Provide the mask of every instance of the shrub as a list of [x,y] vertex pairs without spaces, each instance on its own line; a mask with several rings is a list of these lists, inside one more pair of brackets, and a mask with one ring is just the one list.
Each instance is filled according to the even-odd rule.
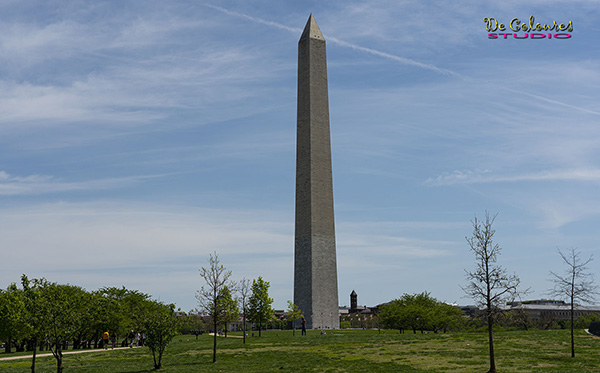
[[589,332],[597,336],[600,336],[600,322],[592,322],[589,327]]

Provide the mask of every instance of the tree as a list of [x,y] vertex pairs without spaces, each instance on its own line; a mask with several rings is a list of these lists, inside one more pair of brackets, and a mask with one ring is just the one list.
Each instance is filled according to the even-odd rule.
[[38,306],[38,302],[41,298],[42,290],[41,290],[46,281],[45,279],[34,279],[30,281],[24,273],[21,277],[21,283],[23,288],[26,312],[26,321],[30,328],[30,335],[33,340],[33,352],[32,357],[31,372],[35,373],[36,355],[38,346],[38,342],[44,339],[44,322],[41,308]]
[[300,308],[290,300],[288,300],[288,320],[291,321],[293,329],[293,334],[295,337],[295,321],[304,317],[304,315]]
[[179,334],[191,334],[196,336],[196,340],[198,340],[198,335],[206,331],[206,327],[202,319],[196,310],[191,310],[187,313],[180,312],[178,316],[180,320],[179,331],[178,329]]
[[13,283],[4,291],[0,289],[0,340],[6,341],[5,346],[5,353],[12,353],[12,340],[20,340],[27,336],[27,324],[25,323],[26,311],[24,292]]
[[438,301],[435,309],[433,323],[434,328],[442,331],[445,333],[450,328],[461,327],[464,322],[460,308],[443,302]]
[[63,372],[63,356],[62,352],[64,343],[75,338],[81,313],[79,307],[86,294],[85,290],[79,287],[70,285],[61,285],[44,281],[40,283],[40,296],[38,297],[36,307],[39,307],[41,314],[41,319],[44,326],[44,335],[46,340],[50,346],[50,350],[55,358],[57,366],[57,373]]
[[592,273],[587,272],[588,268],[587,266],[592,260],[592,256],[585,260],[580,258],[580,252],[575,248],[571,248],[570,252],[564,253],[559,249],[557,250],[567,267],[564,275],[560,275],[554,272],[550,271],[554,287],[551,293],[554,296],[568,299],[570,307],[570,315],[571,353],[571,357],[575,357],[574,326],[574,307],[577,302],[586,303],[592,303],[597,293],[597,288],[594,284]]
[[497,264],[497,259],[501,252],[500,246],[492,241],[495,231],[492,226],[497,214],[492,217],[486,212],[484,221],[479,221],[476,216],[472,221],[473,232],[471,237],[465,237],[472,253],[476,256],[476,269],[472,272],[465,270],[467,279],[469,282],[467,286],[462,288],[483,310],[483,316],[487,322],[488,330],[489,353],[490,365],[489,373],[496,373],[493,338],[493,328],[495,317],[501,312],[500,305],[517,297],[519,293],[518,288],[521,280],[514,274],[510,276],[503,267]]
[[162,367],[162,357],[166,348],[176,334],[177,336],[178,321],[174,314],[175,305],[171,304],[167,305],[154,301],[147,301],[142,312],[144,316],[142,323],[142,329],[146,335],[146,340],[144,343],[152,352],[154,363],[154,369],[157,370]]
[[220,322],[224,312],[223,304],[220,300],[222,293],[222,289],[226,286],[231,284],[230,278],[231,276],[231,271],[227,271],[225,267],[220,263],[218,255],[215,251],[214,254],[209,256],[209,266],[200,268],[200,274],[207,284],[197,292],[196,297],[198,299],[200,308],[208,315],[210,316],[213,324],[214,339],[213,342],[213,363],[216,363],[217,339],[217,327]]
[[422,332],[425,330],[435,330],[440,329],[445,331],[449,326],[457,324],[461,317],[461,313],[459,309],[439,301],[431,296],[429,292],[424,292],[417,294],[405,294],[399,299],[394,300],[387,304],[380,307],[380,312],[378,316],[386,327],[401,330],[411,328],[415,334],[418,329]]
[[252,294],[249,300],[249,318],[258,325],[259,333],[259,338],[261,335],[261,331],[264,324],[274,316],[274,312],[271,306],[273,299],[268,297],[268,290],[270,286],[270,282],[265,282],[260,275],[257,280],[253,280],[252,288]]
[[379,314],[382,322],[385,328],[392,329],[396,329],[401,332],[406,328],[404,312],[404,301],[401,299],[395,299],[390,302],[384,305],[380,306],[380,310]]
[[241,309],[242,318],[243,334],[243,343],[246,344],[246,326],[247,312],[248,302],[250,295],[250,279],[243,278],[239,283],[238,291],[239,293],[239,298],[238,302]]
[[235,321],[239,320],[239,312],[237,303],[234,299],[231,292],[230,288],[226,285],[220,291],[219,301],[221,302],[220,307],[223,310],[222,321],[224,325],[225,337],[227,337],[228,324]]

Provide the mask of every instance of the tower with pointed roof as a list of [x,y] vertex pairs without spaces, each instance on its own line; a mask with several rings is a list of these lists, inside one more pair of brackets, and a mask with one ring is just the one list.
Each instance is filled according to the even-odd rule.
[[354,312],[358,309],[357,294],[355,291],[356,290],[353,290],[350,295],[350,312]]
[[314,18],[311,14],[300,38],[298,46],[298,84],[297,129],[296,202],[294,278],[294,302],[304,313],[308,329],[339,329],[339,317],[334,212],[330,136],[327,73],[325,40]]

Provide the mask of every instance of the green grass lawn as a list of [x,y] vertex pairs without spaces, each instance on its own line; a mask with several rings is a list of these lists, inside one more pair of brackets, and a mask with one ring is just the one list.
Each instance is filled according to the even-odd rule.
[[[262,337],[249,337],[245,346],[240,338],[219,338],[217,363],[212,365],[212,337],[205,335],[196,340],[194,336],[180,336],[175,338],[163,358],[163,372],[235,371],[242,372],[312,372],[390,372],[486,372],[488,367],[487,334],[481,333],[416,334],[391,331],[380,334],[376,331],[342,330],[330,332],[323,336],[313,330],[303,337],[298,333],[293,337],[291,331],[265,332]],[[582,331],[576,331],[576,358],[570,358],[569,330],[496,332],[496,363],[499,372],[573,372],[600,371],[600,339],[586,334]],[[147,348],[139,348],[68,355],[64,357],[65,372],[153,372],[152,356]],[[32,361],[28,360],[0,361],[0,372],[28,372]],[[56,372],[54,357],[42,357],[37,359],[38,372]],[[0,353],[0,358],[15,355]]]

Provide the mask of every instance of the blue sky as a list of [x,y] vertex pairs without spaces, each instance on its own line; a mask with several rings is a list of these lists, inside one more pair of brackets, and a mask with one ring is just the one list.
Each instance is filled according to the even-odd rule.
[[[359,304],[375,305],[408,293],[427,291],[440,300],[472,305],[459,286],[466,284],[464,270],[475,266],[464,237],[472,234],[471,218],[497,212],[495,241],[504,249],[499,262],[533,291],[529,298],[542,298],[550,286],[549,272],[564,269],[556,250],[577,247],[586,255],[600,256],[597,228],[600,224],[600,58],[599,37],[600,1],[327,1],[30,1],[0,1],[0,287],[19,281],[21,274],[96,289],[106,285],[137,289],[187,310],[196,307],[195,291],[203,285],[198,270],[215,250],[236,279],[262,277],[271,283],[271,294],[280,310],[293,295],[293,271],[297,41],[311,11],[327,41],[340,305],[348,304],[350,291],[357,290]],[[483,18],[528,20],[531,15],[540,23],[574,23],[571,39],[488,39]]]

